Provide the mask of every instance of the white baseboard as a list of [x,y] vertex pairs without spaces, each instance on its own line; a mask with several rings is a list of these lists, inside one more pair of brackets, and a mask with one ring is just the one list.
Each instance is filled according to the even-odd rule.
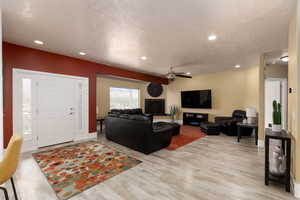
[[292,175],[291,176],[291,190],[296,198],[300,198],[300,184],[295,181]]
[[175,120],[175,122],[181,125],[183,125],[183,120]]
[[[31,140],[24,140],[21,151],[21,153],[24,153],[33,151],[38,150],[38,147],[36,143],[35,143]],[[94,133],[90,133],[80,134],[80,135],[75,137],[74,141],[86,140],[93,139],[97,139],[97,132],[92,132]]]
[[97,132],[92,132],[94,133],[90,133],[82,134],[76,137],[74,141],[84,140],[89,139],[96,139],[97,137]]
[[34,151],[38,149],[38,146],[34,145],[35,146],[24,146],[26,145],[22,146],[21,153],[29,152]]
[[263,140],[258,140],[258,148],[264,148],[265,144],[265,141]]

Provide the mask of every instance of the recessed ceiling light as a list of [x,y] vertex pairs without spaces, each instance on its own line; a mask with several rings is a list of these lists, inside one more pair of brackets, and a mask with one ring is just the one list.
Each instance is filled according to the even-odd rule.
[[187,72],[186,75],[191,75],[191,72]]
[[235,65],[235,68],[240,68],[242,66],[239,65]]
[[44,43],[43,41],[38,40],[34,40],[34,43],[41,45],[45,44]]
[[217,39],[217,36],[215,35],[210,35],[208,38],[208,40],[212,41]]
[[79,54],[83,56],[87,54],[84,52],[79,52]]
[[142,56],[141,59],[143,60],[147,60],[147,57],[146,56]]
[[289,61],[289,57],[288,56],[284,56],[280,58],[282,60],[280,61],[287,62]]

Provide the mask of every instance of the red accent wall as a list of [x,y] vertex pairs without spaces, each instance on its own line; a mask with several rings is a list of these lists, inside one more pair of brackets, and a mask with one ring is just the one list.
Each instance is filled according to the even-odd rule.
[[35,49],[25,47],[5,42],[3,42],[3,66],[4,70],[3,72],[4,84],[3,82],[4,90],[4,145],[7,146],[9,140],[12,135],[13,128],[12,103],[12,69],[15,68],[62,74],[68,75],[88,77],[89,79],[89,132],[96,132],[96,74],[102,74],[111,75],[134,79],[145,81],[162,83],[163,84],[168,84],[168,79],[163,78],[142,73],[136,72],[96,63],[70,57],[47,52]]

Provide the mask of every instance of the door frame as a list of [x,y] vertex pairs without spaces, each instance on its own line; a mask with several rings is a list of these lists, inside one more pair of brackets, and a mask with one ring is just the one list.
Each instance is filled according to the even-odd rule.
[[[18,81],[24,76],[32,77],[35,85],[39,76],[58,77],[67,78],[77,80],[75,93],[76,97],[76,106],[78,111],[75,115],[75,132],[74,136],[73,141],[77,141],[82,139],[91,138],[95,138],[97,134],[89,134],[89,100],[88,102],[89,94],[89,78],[85,77],[67,75],[52,73],[36,71],[19,69],[17,68],[13,68],[13,133],[16,134],[20,133],[21,126],[20,121],[17,116],[20,115],[20,111],[17,109],[17,102],[18,102],[17,98],[20,98],[21,92],[18,88]],[[38,145],[37,138],[38,134],[36,132],[36,124],[38,120],[33,120],[33,133],[31,138],[24,138],[22,150],[23,152],[30,151],[38,149]],[[33,119],[37,117],[35,111],[37,109],[33,101],[33,110],[34,114]],[[37,88],[33,88],[33,90],[37,90]],[[78,103],[81,102],[81,105]]]

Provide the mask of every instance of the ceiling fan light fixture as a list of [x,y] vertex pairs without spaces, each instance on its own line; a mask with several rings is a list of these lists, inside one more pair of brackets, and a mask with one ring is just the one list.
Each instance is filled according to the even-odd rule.
[[172,73],[169,73],[167,76],[168,79],[173,80],[176,78],[176,75]]
[[186,75],[191,75],[191,72],[187,72]]

